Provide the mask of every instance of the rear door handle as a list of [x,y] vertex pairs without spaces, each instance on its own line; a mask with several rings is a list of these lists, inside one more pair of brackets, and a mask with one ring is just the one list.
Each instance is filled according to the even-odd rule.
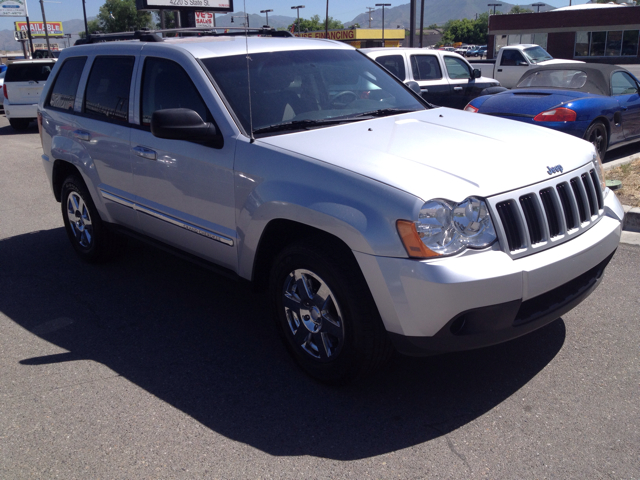
[[73,131],[73,136],[78,139],[85,141],[89,141],[91,137],[89,132],[84,131],[80,130],[77,130]]
[[155,151],[145,147],[141,146],[135,146],[137,147],[133,147],[133,151],[135,152],[137,156],[151,160],[156,160],[157,158],[157,154]]
[[454,91],[462,91],[463,89],[464,88],[457,86],[459,87],[454,87]]

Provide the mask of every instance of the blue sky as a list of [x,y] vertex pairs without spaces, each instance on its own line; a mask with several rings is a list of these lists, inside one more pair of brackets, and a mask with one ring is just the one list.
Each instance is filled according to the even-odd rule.
[[[291,10],[291,6],[304,4],[306,8],[300,10],[301,17],[307,18],[315,14],[324,19],[326,6],[326,0],[246,0],[246,8],[249,13],[259,13],[260,10],[273,9],[272,15],[278,15],[295,16],[295,10]],[[82,0],[61,0],[51,1],[45,0],[44,6],[48,21],[62,21],[82,18]],[[329,15],[341,21],[349,21],[359,14],[367,11],[366,7],[373,7],[377,2],[366,0],[329,0]],[[39,0],[27,0],[30,20],[38,21],[42,20]],[[95,16],[105,0],[86,0],[87,16]],[[16,18],[0,17],[0,30],[14,29],[13,22],[17,20],[25,21],[23,18]],[[546,0],[547,3],[556,7],[569,6],[569,0]],[[383,3],[390,3],[394,6],[410,3],[406,0],[388,0]],[[242,0],[234,0],[234,9],[241,12],[244,8]],[[586,4],[588,0],[573,0],[572,4]],[[532,2],[517,1],[512,0],[508,3],[520,4],[524,5]]]

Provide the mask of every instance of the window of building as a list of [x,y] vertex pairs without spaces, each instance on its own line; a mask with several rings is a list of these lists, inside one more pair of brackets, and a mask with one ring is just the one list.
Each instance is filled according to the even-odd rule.
[[134,63],[134,57],[103,56],[95,58],[87,84],[85,99],[85,113],[111,120],[128,121],[129,97],[131,81]]
[[587,32],[576,32],[575,50],[574,57],[600,57],[637,56],[638,52],[638,40],[640,31],[636,30],[617,30],[615,31]]
[[86,61],[86,57],[73,57],[66,60],[60,69],[60,71],[55,80],[49,100],[48,105],[51,107],[67,110],[72,110],[74,106],[77,91],[79,83]]
[[526,34],[497,35],[495,35],[495,52],[497,53],[503,46],[525,44],[536,44],[546,50],[548,39],[548,33],[530,33]]

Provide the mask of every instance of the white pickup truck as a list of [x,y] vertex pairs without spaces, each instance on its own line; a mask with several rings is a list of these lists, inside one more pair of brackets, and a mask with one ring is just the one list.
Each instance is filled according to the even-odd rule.
[[506,88],[514,88],[522,76],[528,69],[543,65],[547,65],[555,63],[585,63],[580,61],[559,59],[555,59],[540,46],[532,44],[522,44],[502,47],[499,51],[496,59],[480,60],[471,62],[472,67],[481,71],[483,77],[493,78],[499,81],[501,85]]

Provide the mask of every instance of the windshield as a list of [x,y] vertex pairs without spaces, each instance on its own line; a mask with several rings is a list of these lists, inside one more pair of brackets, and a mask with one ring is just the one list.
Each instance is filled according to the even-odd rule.
[[533,72],[524,76],[517,85],[517,88],[537,87],[542,88],[580,89],[586,84],[587,76],[585,72],[578,70],[567,70],[556,69],[552,70],[545,70]]
[[[266,135],[279,131],[275,126],[282,125],[281,131],[292,131],[292,125],[302,129],[330,125],[342,121],[358,121],[387,114],[427,109],[424,105],[376,63],[354,50],[307,50],[303,51],[285,51],[251,54],[249,63],[246,55],[210,58],[201,60],[211,74],[246,131],[250,130],[249,113],[251,108],[254,133],[262,129]],[[251,102],[249,106],[247,62],[250,70]]]
[[538,46],[534,46],[536,47],[532,47],[524,49],[523,52],[530,62],[534,64],[553,59],[551,55],[542,48]]

